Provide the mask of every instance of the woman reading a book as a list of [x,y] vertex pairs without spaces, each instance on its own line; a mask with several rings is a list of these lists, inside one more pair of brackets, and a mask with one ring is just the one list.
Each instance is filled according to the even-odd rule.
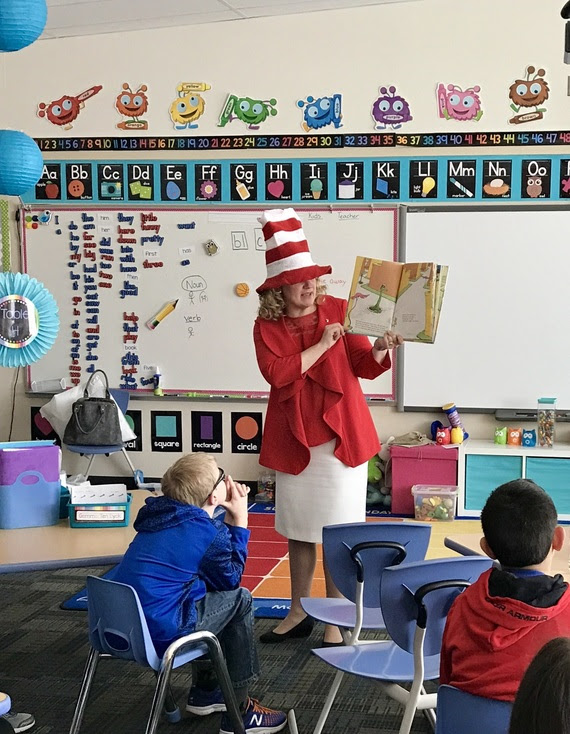
[[[291,582],[291,609],[274,630],[261,636],[260,641],[277,643],[287,639],[309,636],[313,622],[302,609],[299,599],[310,595],[316,563],[316,543],[322,542],[323,525],[365,521],[367,462],[381,447],[358,377],[374,379],[391,367],[389,350],[402,344],[402,336],[389,331],[371,345],[367,337],[344,333],[347,301],[326,295],[318,278],[331,272],[331,266],[317,266],[312,260],[299,217],[292,208],[265,211],[260,219],[266,244],[267,280],[256,290],[260,295],[260,306],[254,328],[254,339],[258,364],[263,375],[271,387],[259,463],[276,471],[275,528],[288,539]],[[326,645],[340,644],[342,640],[338,627],[326,627],[324,639]],[[336,597],[340,595],[324,565],[327,597]]]

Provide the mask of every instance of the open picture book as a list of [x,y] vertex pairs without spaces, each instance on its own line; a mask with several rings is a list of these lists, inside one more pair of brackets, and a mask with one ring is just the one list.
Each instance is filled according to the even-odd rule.
[[388,330],[399,333],[407,341],[431,343],[435,341],[448,272],[448,266],[431,263],[403,263],[357,256],[348,301],[348,307],[344,327],[348,332],[380,338]]

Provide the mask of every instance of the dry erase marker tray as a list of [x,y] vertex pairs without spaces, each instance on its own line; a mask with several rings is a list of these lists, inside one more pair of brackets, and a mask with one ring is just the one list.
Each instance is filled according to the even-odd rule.
[[126,502],[106,503],[97,505],[84,503],[80,504],[68,504],[70,527],[75,528],[120,527],[128,526],[129,522],[130,507],[132,500],[132,494],[128,493]]

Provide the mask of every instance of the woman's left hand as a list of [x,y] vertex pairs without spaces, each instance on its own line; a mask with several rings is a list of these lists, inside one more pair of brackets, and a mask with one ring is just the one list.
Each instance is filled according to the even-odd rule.
[[392,331],[387,331],[383,336],[376,339],[374,343],[373,348],[378,351],[383,351],[396,348],[400,346],[404,343],[403,337],[399,334]]

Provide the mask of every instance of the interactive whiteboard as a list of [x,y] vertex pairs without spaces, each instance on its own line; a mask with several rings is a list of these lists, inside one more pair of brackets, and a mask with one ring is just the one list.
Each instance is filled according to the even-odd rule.
[[[26,272],[44,283],[57,300],[60,309],[61,329],[53,349],[29,369],[29,381],[50,379],[85,380],[90,369],[104,368],[112,386],[149,391],[155,364],[159,366],[165,391],[176,393],[198,392],[202,394],[261,396],[269,391],[255,360],[252,333],[259,301],[254,289],[265,280],[265,245],[256,209],[157,208],[144,210],[127,207],[103,209],[53,208],[48,222],[40,209],[24,212],[23,218],[37,216],[36,228],[24,228],[23,253]],[[333,273],[323,278],[332,296],[347,297],[356,254],[394,260],[397,253],[397,209],[391,209],[298,208],[314,261],[332,265]],[[368,396],[395,400],[395,379],[391,371],[371,382],[362,383]],[[145,324],[171,301],[178,304],[151,330]]]
[[403,363],[403,378],[400,383],[399,406],[439,408],[446,403],[455,402],[459,409],[536,409],[537,397],[557,396],[559,409],[570,410],[570,297],[568,284],[570,271],[570,211],[566,208],[527,207],[409,211],[405,218],[405,242],[402,253],[407,260],[433,261],[449,265],[449,273],[436,343],[432,345],[406,344]]

